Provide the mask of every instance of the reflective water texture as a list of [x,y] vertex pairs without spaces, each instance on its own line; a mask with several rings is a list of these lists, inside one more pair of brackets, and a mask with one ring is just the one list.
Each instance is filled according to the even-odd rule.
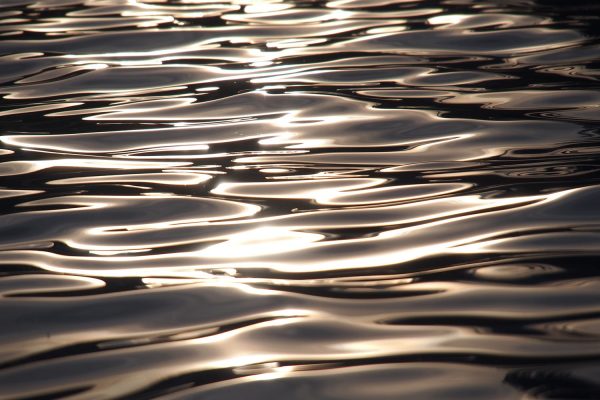
[[0,9],[0,399],[324,399],[423,400],[600,399],[600,174],[600,2],[593,0],[334,0],[330,1],[176,0],[1,0]]

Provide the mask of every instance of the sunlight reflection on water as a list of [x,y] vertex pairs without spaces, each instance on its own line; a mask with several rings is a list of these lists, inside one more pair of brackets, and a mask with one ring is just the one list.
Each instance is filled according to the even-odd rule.
[[142,399],[443,399],[600,398],[598,353],[600,296],[596,271],[600,223],[598,175],[600,3],[582,0],[559,4],[553,0],[460,1],[378,0],[297,1],[203,0],[5,0],[0,3],[0,178],[0,339],[0,399]]

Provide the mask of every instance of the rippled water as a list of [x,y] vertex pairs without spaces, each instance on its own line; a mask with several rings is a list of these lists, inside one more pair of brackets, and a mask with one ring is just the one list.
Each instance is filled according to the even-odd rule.
[[462,399],[600,399],[600,183],[600,2],[535,0],[338,0],[334,1],[170,0],[1,0],[0,5],[0,204],[0,399]]

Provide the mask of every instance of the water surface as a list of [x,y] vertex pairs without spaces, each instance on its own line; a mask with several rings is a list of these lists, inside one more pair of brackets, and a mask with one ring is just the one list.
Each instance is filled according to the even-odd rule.
[[449,399],[600,399],[600,282],[597,274],[600,251],[600,30],[600,3],[595,1],[507,0],[338,0],[334,1],[168,0],[3,0],[0,4],[0,388],[1,399]]

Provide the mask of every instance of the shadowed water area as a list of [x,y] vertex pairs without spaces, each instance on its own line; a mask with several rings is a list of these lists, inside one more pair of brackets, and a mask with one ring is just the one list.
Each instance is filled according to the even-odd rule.
[[600,89],[600,2],[577,0],[337,0],[333,1],[169,0],[0,0],[0,399],[329,400],[423,400],[600,399]]

